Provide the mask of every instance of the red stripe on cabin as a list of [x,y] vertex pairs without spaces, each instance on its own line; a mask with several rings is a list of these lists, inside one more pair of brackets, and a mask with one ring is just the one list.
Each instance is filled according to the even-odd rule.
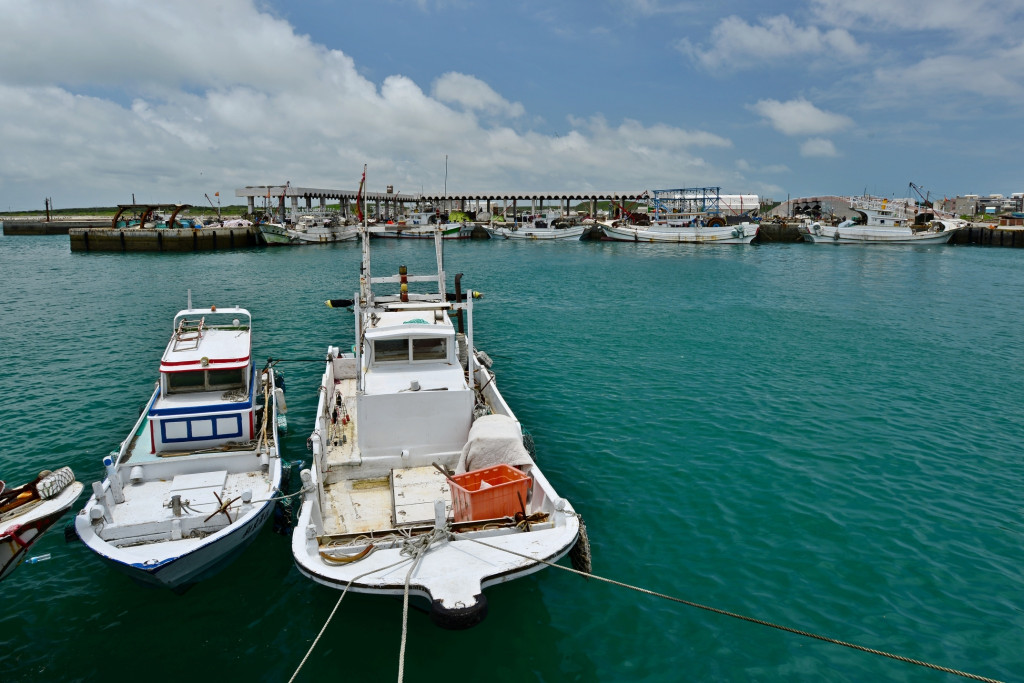
[[[208,365],[217,364],[248,362],[252,356],[246,356],[246,357],[227,359],[208,359]],[[187,361],[161,361],[161,366],[201,365],[201,360],[189,360]]]

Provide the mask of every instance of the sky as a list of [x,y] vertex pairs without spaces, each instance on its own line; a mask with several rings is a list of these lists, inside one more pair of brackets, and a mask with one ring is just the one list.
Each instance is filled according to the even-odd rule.
[[224,204],[237,203],[235,188],[288,182],[301,187],[356,189],[365,163],[368,190],[408,193],[597,193],[718,186],[724,194],[750,193],[773,199],[831,194],[915,197],[912,182],[929,197],[1024,192],[1024,4],[1017,0],[787,0],[777,2],[632,0],[0,0],[0,211],[43,208],[46,197],[58,208],[105,206],[132,202],[208,204],[218,191]]

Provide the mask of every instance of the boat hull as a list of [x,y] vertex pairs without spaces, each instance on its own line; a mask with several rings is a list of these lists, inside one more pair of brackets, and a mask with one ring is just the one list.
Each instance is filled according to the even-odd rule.
[[[75,529],[81,540],[107,563],[140,583],[180,591],[217,573],[239,555],[255,538],[272,514],[274,503],[268,502],[219,532],[200,541],[171,541],[124,549],[105,542],[95,534],[84,510],[75,517]],[[151,552],[139,551],[139,547],[152,548]]]
[[304,230],[289,229],[287,232],[292,244],[320,244],[340,242],[354,240],[358,235],[358,226],[344,226],[335,228],[325,227],[320,227]]
[[284,226],[276,224],[261,224],[259,227],[259,233],[261,241],[267,245],[272,246],[289,245],[292,241],[287,230]]
[[694,226],[673,227],[669,226],[627,226],[601,225],[605,240],[637,242],[653,242],[719,244],[750,244],[757,235],[758,225],[750,223],[741,223],[736,225],[698,227]]
[[798,230],[805,242],[816,244],[891,244],[895,245],[918,244],[947,244],[956,232],[957,228],[948,228],[941,231],[930,229],[916,232],[909,228],[873,228],[853,229],[814,224],[798,226]]
[[543,229],[526,227],[512,228],[502,226],[485,228],[492,238],[500,239],[523,240],[578,240],[585,230],[585,226],[576,226],[568,228],[547,228]]
[[[438,226],[415,226],[406,228],[398,226],[385,226],[381,229],[370,229],[370,236],[376,238],[399,239],[434,239],[434,233],[438,231]],[[472,235],[473,227],[460,224],[454,225],[449,224],[440,228],[442,239],[448,240],[455,239],[469,239]]]

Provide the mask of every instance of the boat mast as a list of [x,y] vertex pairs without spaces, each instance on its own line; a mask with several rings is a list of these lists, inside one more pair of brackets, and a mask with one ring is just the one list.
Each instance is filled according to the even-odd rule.
[[372,294],[370,261],[369,238],[366,212],[360,203],[366,203],[364,194],[366,171],[365,163],[362,178],[357,194],[356,201],[361,220],[361,227],[360,232],[362,240],[362,253],[360,283],[360,298],[362,306],[372,307]]
[[438,291],[441,296],[441,301],[444,302],[446,297],[446,279],[443,268],[443,257],[442,234],[440,225],[434,233],[435,241],[435,250],[437,265]]

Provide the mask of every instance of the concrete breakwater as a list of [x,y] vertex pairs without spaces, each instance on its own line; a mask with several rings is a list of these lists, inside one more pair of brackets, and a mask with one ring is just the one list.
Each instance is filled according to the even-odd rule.
[[1019,228],[1011,229],[996,227],[970,226],[959,229],[949,243],[957,244],[1009,247],[1024,247],[1024,230]]
[[68,235],[71,228],[96,228],[109,227],[112,222],[109,218],[56,219],[50,221],[35,219],[19,219],[3,218],[3,235]]
[[259,245],[257,230],[251,227],[214,227],[198,229],[186,228],[151,229],[71,228],[68,232],[70,240],[71,251],[88,252],[92,251],[111,252],[184,252],[239,248]]

